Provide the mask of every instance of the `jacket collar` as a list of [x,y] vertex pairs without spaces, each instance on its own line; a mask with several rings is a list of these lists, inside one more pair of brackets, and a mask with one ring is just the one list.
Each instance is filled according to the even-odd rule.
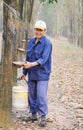
[[[45,37],[46,36],[42,36],[39,40],[39,43],[42,43],[44,41]],[[34,44],[36,40],[36,36],[34,39]]]

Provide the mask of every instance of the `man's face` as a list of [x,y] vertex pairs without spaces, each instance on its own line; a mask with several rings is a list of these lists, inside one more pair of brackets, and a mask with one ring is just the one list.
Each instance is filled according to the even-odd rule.
[[40,39],[45,33],[45,30],[41,30],[41,29],[36,28],[34,29],[34,33],[36,37],[36,38]]

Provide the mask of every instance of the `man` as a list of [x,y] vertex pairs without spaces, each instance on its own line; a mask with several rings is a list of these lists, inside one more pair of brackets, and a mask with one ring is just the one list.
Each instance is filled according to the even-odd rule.
[[47,39],[45,35],[44,35],[46,31],[46,23],[44,21],[38,20],[40,21],[37,21],[34,27],[34,31],[35,37],[30,40],[27,47],[26,62],[24,66],[23,72],[22,79],[25,79],[25,77],[27,74],[28,72],[28,87],[29,97],[30,109],[31,117],[29,117],[26,119],[24,120],[27,122],[30,120],[35,121],[39,118],[37,118],[37,113],[39,114],[41,118],[39,122],[39,126],[46,126],[46,116],[48,113],[47,96],[48,83],[51,70],[51,60],[52,46],[51,42]]

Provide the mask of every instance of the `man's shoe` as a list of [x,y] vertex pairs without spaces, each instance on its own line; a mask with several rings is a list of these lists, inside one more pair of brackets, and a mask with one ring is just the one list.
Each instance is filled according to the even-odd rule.
[[32,115],[26,118],[22,119],[22,121],[27,122],[32,121],[33,122],[39,120],[37,118],[37,114],[36,113],[32,113]]
[[42,115],[40,120],[38,124],[40,127],[45,127],[47,123],[46,122],[46,116],[44,115]]

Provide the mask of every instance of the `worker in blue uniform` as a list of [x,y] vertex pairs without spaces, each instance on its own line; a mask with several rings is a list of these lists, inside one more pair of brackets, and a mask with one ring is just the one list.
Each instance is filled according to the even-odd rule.
[[40,116],[40,120],[38,124],[40,125],[38,126],[46,126],[46,116],[48,113],[47,93],[48,87],[49,77],[50,79],[51,68],[52,50],[52,45],[50,41],[45,35],[46,30],[47,30],[45,21],[40,20],[38,21],[37,21],[34,27],[34,31],[35,37],[32,38],[29,42],[27,46],[26,61],[26,63],[24,65],[22,79],[26,79],[25,78],[28,73],[28,88],[30,108],[31,117],[27,117],[25,121],[28,122],[30,120],[34,121],[38,120],[37,116],[37,112]]

